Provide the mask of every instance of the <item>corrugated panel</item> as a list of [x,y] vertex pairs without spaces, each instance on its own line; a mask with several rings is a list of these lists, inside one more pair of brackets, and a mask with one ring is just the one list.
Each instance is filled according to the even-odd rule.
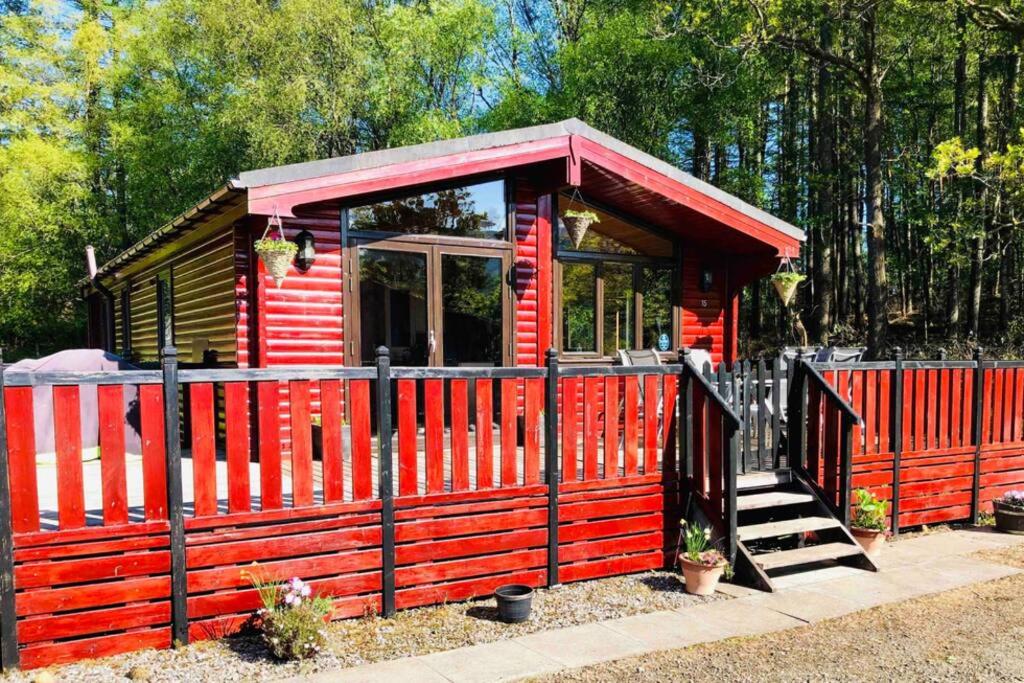
[[702,265],[699,255],[686,253],[683,259],[683,272],[681,340],[681,346],[710,351],[714,364],[723,360],[726,318],[725,307],[727,298],[725,294],[726,280],[726,270],[720,267],[714,269],[712,291],[702,292],[699,285]]

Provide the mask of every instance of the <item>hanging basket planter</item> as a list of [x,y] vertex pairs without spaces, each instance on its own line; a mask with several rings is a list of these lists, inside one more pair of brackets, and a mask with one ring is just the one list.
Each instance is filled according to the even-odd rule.
[[292,264],[299,247],[294,243],[281,237],[276,238],[270,237],[263,237],[255,242],[254,249],[258,257],[262,260],[276,287],[279,289]]
[[797,291],[799,284],[806,279],[806,275],[794,272],[789,271],[785,272],[779,272],[771,276],[771,282],[783,305],[788,307],[793,300]]
[[569,209],[565,211],[562,216],[562,220],[573,243],[575,248],[579,248],[590,226],[599,221],[597,214],[592,211],[578,211]]

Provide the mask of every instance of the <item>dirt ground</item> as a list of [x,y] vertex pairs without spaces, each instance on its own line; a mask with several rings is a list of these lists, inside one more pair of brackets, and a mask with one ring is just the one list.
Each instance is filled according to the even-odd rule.
[[[792,630],[758,637],[735,639],[637,657],[561,673],[538,681],[760,681],[1024,681],[1024,574],[900,603],[896,603]],[[1024,546],[978,554],[983,559],[1024,567]]]

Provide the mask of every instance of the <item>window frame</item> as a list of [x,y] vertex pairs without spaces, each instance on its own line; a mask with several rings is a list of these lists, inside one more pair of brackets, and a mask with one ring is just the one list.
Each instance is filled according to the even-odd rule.
[[[604,312],[605,306],[603,269],[605,263],[632,264],[633,310],[633,350],[643,350],[643,294],[640,290],[643,267],[655,267],[670,270],[672,287],[670,294],[671,312],[671,338],[675,341],[679,339],[681,308],[681,247],[676,237],[623,213],[592,201],[585,202],[641,230],[652,232],[673,242],[673,257],[665,257],[570,250],[562,248],[559,242],[559,196],[556,192],[552,198],[551,222],[553,250],[553,272],[554,340],[560,359],[568,361],[613,363],[617,356],[604,354]],[[563,265],[567,263],[585,263],[595,265],[595,349],[591,351],[568,351],[563,348]],[[666,352],[657,352],[664,358],[674,358],[678,351],[673,348]]]

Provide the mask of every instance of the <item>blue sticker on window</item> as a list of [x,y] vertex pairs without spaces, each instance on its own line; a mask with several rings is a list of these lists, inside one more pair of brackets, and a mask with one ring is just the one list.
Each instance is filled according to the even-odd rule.
[[658,343],[658,348],[661,352],[665,352],[669,351],[670,345],[670,339],[668,333],[663,333],[659,336]]

